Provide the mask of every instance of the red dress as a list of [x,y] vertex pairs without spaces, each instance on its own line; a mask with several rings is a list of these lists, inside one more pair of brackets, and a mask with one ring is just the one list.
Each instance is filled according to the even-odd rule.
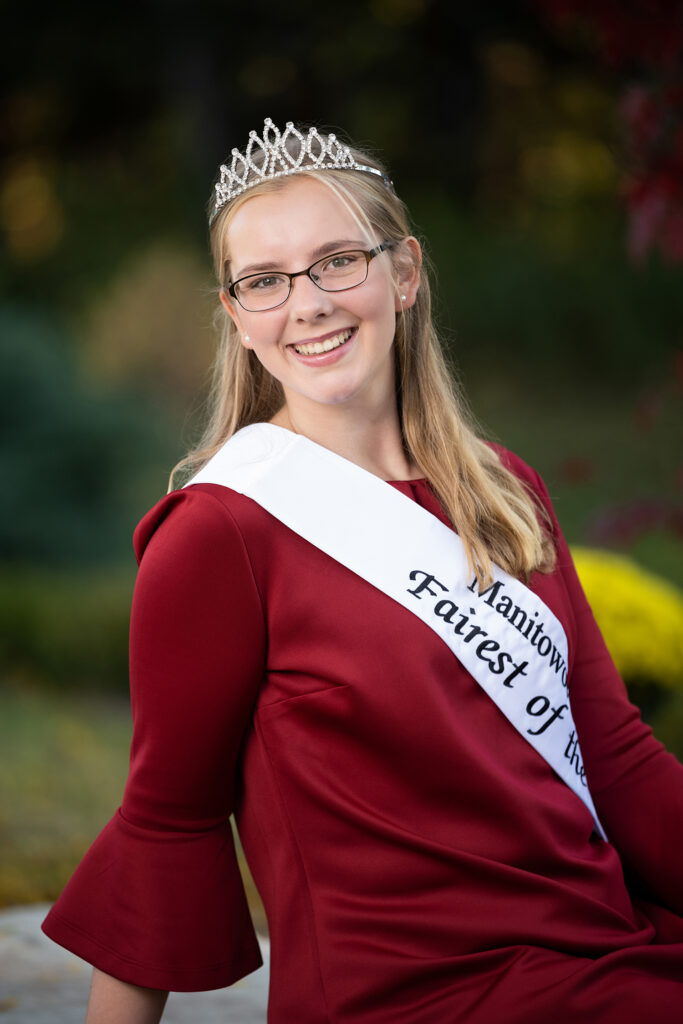
[[[270,1024],[445,1024],[639,1023],[680,1024],[683,1011],[683,767],[659,745],[630,704],[580,588],[566,545],[558,531],[558,564],[553,574],[534,574],[529,584],[563,623],[570,646],[569,689],[591,792],[610,843],[595,837],[588,809],[511,725],[431,628],[281,524],[251,500],[219,485],[202,484],[166,496],[140,523],[135,540],[140,565],[131,624],[131,684],[134,725],[130,773],[121,807],[92,846],[42,926],[49,936],[109,974],[134,984],[179,991],[224,987],[259,966],[260,958],[238,872],[228,816],[234,811],[247,857],[267,911],[271,940]],[[445,522],[445,516],[425,481],[393,484]],[[541,479],[516,457],[502,452],[509,465],[551,505]]]

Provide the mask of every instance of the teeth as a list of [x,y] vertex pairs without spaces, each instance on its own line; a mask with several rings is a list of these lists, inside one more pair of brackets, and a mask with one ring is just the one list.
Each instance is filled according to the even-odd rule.
[[319,354],[328,352],[340,346],[350,339],[353,329],[348,329],[334,336],[326,339],[322,342],[316,342],[299,345],[294,345],[295,351],[300,354]]

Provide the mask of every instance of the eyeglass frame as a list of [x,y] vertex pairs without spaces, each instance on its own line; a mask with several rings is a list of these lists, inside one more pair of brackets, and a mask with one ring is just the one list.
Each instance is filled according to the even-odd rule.
[[[308,268],[292,273],[280,271],[272,271],[271,275],[289,278],[289,288],[286,297],[275,305],[256,310],[251,310],[244,306],[235,290],[237,286],[244,281],[254,278],[268,276],[268,272],[263,272],[247,275],[238,279],[234,282],[226,282],[225,288],[246,312],[267,312],[280,307],[289,299],[292,291],[294,278],[305,275],[322,291],[330,293],[341,292],[353,289],[360,286],[367,280],[369,264],[373,258],[397,244],[393,241],[386,241],[370,250],[358,249],[349,249],[335,252],[320,258],[312,263]],[[366,273],[364,279],[352,285],[337,289],[327,289],[317,282],[311,274],[311,270],[320,263],[350,253],[360,253],[366,257]]]

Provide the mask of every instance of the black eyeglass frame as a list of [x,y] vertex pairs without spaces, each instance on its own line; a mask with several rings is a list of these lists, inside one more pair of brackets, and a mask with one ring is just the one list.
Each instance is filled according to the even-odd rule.
[[[285,303],[291,294],[294,278],[305,275],[322,291],[331,292],[338,292],[350,290],[359,286],[367,280],[369,264],[374,257],[391,248],[397,243],[393,241],[386,241],[370,250],[354,249],[335,252],[320,258],[305,269],[291,273],[280,271],[272,271],[273,276],[285,277],[289,279],[289,286],[287,294],[284,299],[272,306],[257,310],[251,310],[244,306],[236,292],[237,286],[243,282],[255,278],[268,276],[268,272],[262,272],[245,276],[233,282],[227,282],[225,286],[229,294],[248,312],[266,312],[279,307]],[[321,263],[350,253],[359,253],[366,257],[366,273],[364,279],[355,284],[339,288],[325,288],[317,281],[311,273],[314,267]]]

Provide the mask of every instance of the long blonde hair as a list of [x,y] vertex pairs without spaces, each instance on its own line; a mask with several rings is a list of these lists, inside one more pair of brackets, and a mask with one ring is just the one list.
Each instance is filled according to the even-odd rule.
[[[422,264],[415,304],[397,316],[395,338],[396,394],[405,453],[415,462],[440,501],[463,542],[470,566],[482,584],[490,582],[492,561],[515,577],[527,579],[533,570],[550,571],[556,558],[546,511],[539,501],[501,462],[496,452],[477,436],[459,388],[447,366],[432,319],[430,287],[426,267]],[[238,331],[229,315],[221,307],[222,333],[214,367],[207,426],[198,444],[173,469],[169,490],[179,469],[195,472],[238,430],[249,424],[269,421],[285,402],[283,388],[240,341]],[[327,170],[306,172],[327,185],[367,230],[383,240],[399,242],[412,234],[405,206],[381,178],[364,172]],[[288,177],[265,180],[227,204],[212,221],[211,246],[218,283],[222,289],[228,279],[227,231],[233,215],[248,198],[288,187]],[[398,244],[389,251],[396,275],[410,253]],[[352,148],[356,161],[385,171],[376,159]]]

